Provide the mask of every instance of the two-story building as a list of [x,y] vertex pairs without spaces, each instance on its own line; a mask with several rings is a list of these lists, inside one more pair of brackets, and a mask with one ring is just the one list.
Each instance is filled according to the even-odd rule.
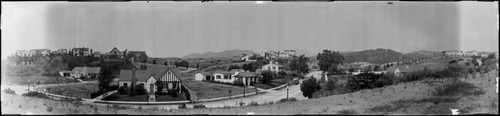
[[270,63],[263,66],[262,67],[261,69],[264,70],[272,71],[273,72],[277,72],[282,71],[284,70],[284,66],[279,64],[277,63],[279,62],[270,61]]
[[92,52],[92,49],[87,48],[83,47],[81,48],[74,48],[71,50],[71,54],[74,56],[90,56]]

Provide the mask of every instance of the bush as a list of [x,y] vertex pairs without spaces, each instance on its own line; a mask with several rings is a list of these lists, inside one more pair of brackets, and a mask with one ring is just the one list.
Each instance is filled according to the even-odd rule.
[[249,106],[258,106],[258,103],[254,101],[253,101],[249,103]]
[[10,94],[16,95],[15,91],[9,88],[8,88],[4,90],[5,93]]
[[22,94],[22,96],[31,97],[33,97],[42,98],[48,99],[51,98],[46,95],[42,93],[31,91],[30,92]]
[[147,91],[144,87],[144,84],[138,84],[140,85],[136,85],[134,88],[134,93],[137,95],[143,95],[147,93]]
[[119,86],[118,93],[121,94],[128,94],[129,88],[127,87],[122,87],[124,86],[120,87]]
[[308,79],[303,81],[302,84],[301,86],[300,84],[300,89],[302,92],[304,97],[311,98],[312,98],[313,93],[321,89],[320,85],[317,82],[315,78],[310,78]]
[[103,100],[115,100],[119,98],[120,97],[114,94],[113,94],[111,95],[110,95],[102,99]]
[[193,108],[196,109],[206,108],[206,106],[202,104],[197,104],[199,105],[194,105]]
[[286,99],[288,98],[284,98],[282,99],[281,99],[277,102],[279,103],[290,102],[297,101],[297,99],[296,98],[292,98]]
[[436,88],[434,93],[433,94],[437,96],[451,96],[464,95],[477,94],[475,95],[482,94],[485,92],[483,90],[475,91],[477,87],[474,85],[470,83],[458,80],[454,80],[452,83]]
[[117,90],[119,89],[119,86],[117,85],[113,85],[109,87],[110,88],[106,90],[110,91]]

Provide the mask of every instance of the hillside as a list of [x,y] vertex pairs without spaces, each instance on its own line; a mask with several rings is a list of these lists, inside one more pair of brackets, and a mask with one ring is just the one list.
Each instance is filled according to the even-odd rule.
[[441,55],[441,52],[434,51],[422,50],[418,50],[420,51],[416,51],[404,54],[406,56],[411,59],[418,59],[432,57],[437,55]]
[[383,49],[379,48],[377,49],[373,49],[356,52],[351,52],[343,53],[344,57],[345,58],[344,63],[363,62],[368,62],[377,64],[390,62],[404,60],[409,59],[409,58],[401,53],[395,51],[390,49]]
[[256,52],[250,50],[246,50],[232,49],[234,50],[229,50],[218,52],[214,52],[210,51],[202,54],[198,53],[193,53],[185,56],[182,58],[216,58],[231,57],[238,56],[242,54],[255,54]]
[[317,53],[315,53],[303,50],[297,50],[299,49],[295,50],[297,52],[295,53],[298,57],[299,56],[303,54],[307,57],[309,57],[317,55]]

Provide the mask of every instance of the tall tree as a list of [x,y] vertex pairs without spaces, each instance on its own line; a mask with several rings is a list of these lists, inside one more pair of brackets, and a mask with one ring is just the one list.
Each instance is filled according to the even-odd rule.
[[331,69],[331,68],[336,67],[341,64],[344,60],[344,56],[338,51],[337,52],[325,49],[324,51],[323,49],[323,53],[318,53],[317,57],[318,63],[320,70],[324,72],[329,71],[334,72],[332,73],[336,73],[339,71],[335,69]]
[[164,61],[164,65],[167,66],[168,64],[168,62],[166,61]]
[[308,66],[307,62],[309,62],[309,60],[304,54],[302,55],[297,57],[293,57],[290,62],[290,66],[289,64],[291,70],[294,71],[298,72],[299,73],[308,73],[310,71]]
[[154,60],[153,59],[152,64],[157,64],[156,60]]
[[111,67],[107,66],[103,66],[101,70],[101,72],[98,79],[99,85],[98,83],[99,91],[103,92],[107,92],[106,91],[109,87],[109,85],[112,81],[114,79],[113,70]]

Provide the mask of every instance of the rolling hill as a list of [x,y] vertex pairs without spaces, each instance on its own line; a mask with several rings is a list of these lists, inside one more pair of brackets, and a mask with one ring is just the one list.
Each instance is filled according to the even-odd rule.
[[410,58],[401,53],[390,49],[383,49],[379,48],[377,49],[373,49],[356,52],[352,52],[342,53],[344,56],[344,63],[363,62],[375,63],[376,64],[391,62],[396,61],[406,60]]
[[198,53],[194,53],[187,55],[181,58],[220,58],[231,57],[238,56],[242,54],[248,54],[250,53],[255,54],[256,52],[249,50],[244,50],[234,49],[232,50],[227,50],[219,52],[214,52],[210,51],[202,54]]
[[423,50],[418,50],[420,51],[416,51],[404,54],[406,56],[411,59],[419,59],[423,58],[432,57],[438,55],[442,55],[442,53],[440,52],[435,51]]

